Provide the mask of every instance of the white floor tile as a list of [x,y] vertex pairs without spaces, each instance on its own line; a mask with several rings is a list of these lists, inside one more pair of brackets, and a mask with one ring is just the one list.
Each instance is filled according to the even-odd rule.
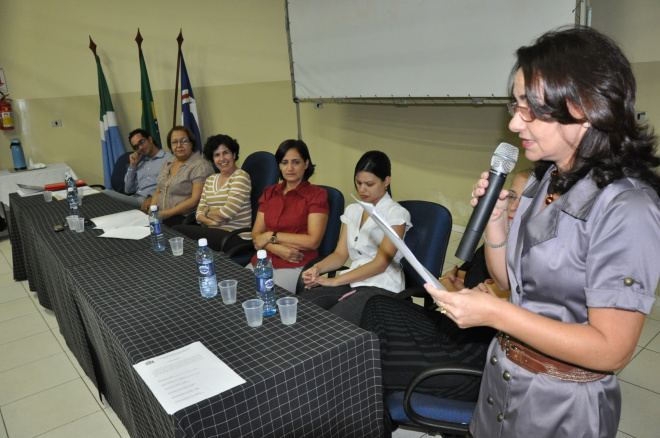
[[100,409],[104,409],[109,407],[105,398],[102,400],[100,399],[98,390],[92,381],[86,375],[82,375],[82,379],[89,391],[93,398],[94,398]]
[[[660,353],[660,335],[657,335],[654,339],[649,342],[645,348],[656,352]],[[657,365],[660,367],[660,364]]]
[[25,290],[20,282],[15,282],[9,285],[0,286],[0,303],[11,301],[18,299],[25,298],[27,295]]
[[2,322],[0,322],[0,345],[9,342],[17,340],[50,330],[40,313],[36,312]]
[[[660,364],[660,353],[644,349],[635,356],[631,361],[618,375],[619,380],[639,386],[655,392],[660,396],[660,367],[657,365]],[[660,409],[660,403],[657,406],[656,417]]]
[[656,393],[625,382],[620,382],[623,404],[619,430],[631,436],[641,438],[648,438],[660,436],[660,416],[658,412],[660,404],[660,394]]
[[0,345],[0,372],[24,365],[37,360],[63,352],[62,348],[49,330],[26,338]]
[[9,405],[3,406],[2,411],[9,437],[22,437],[27,438],[34,437],[62,426],[101,410],[100,409],[80,378],[75,380],[22,399]]
[[104,438],[119,438],[120,436],[110,420],[103,411],[98,411],[53,430],[39,436],[39,438],[60,438],[85,437]]
[[11,271],[0,274],[0,287],[1,287],[13,284],[15,282],[13,277],[13,273],[14,272]]
[[27,298],[23,298],[3,303],[0,303],[0,322],[6,321],[32,313],[38,312],[31,299],[26,297]]
[[29,396],[59,385],[79,378],[79,375],[64,352],[61,353],[0,373],[0,406],[3,406]]
[[656,298],[656,303],[652,308],[651,312],[647,315],[647,319],[653,319],[657,321],[660,321],[660,298]]
[[0,274],[7,274],[9,273],[13,275],[13,270],[11,265],[7,262],[3,261],[4,262],[0,262]]
[[51,310],[45,309],[40,312],[43,318],[51,329],[53,329],[57,330],[59,326],[55,315],[53,311]]
[[0,409],[0,438],[8,438],[6,430],[2,416],[2,413]]
[[654,320],[655,319],[645,318],[644,326],[639,339],[637,343],[638,346],[645,347],[660,331],[660,321]]
[[397,430],[392,433],[392,438],[423,438],[427,437],[427,434],[416,430],[407,429],[400,427]]
[[131,438],[127,430],[117,415],[111,407],[104,409],[106,414],[122,438]]
[[632,436],[620,431],[617,431],[617,433],[616,438],[636,438]]
[[85,373],[79,363],[74,354],[70,350],[66,349],[64,351],[67,356],[74,367],[77,371],[80,376],[85,376]]

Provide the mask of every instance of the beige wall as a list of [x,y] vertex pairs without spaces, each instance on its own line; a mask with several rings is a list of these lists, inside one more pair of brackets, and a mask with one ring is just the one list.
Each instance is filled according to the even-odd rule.
[[[178,29],[183,28],[185,58],[198,104],[203,136],[224,132],[239,139],[243,157],[256,150],[274,150],[283,139],[297,137],[296,113],[291,94],[283,0],[194,0],[184,3],[172,0],[113,1],[87,0],[1,0],[0,29],[12,38],[0,49],[0,67],[4,67],[14,104],[17,129],[0,133],[0,167],[11,168],[10,138],[20,137],[27,157],[48,163],[66,161],[89,183],[103,183],[99,125],[99,108],[96,66],[88,46],[90,34],[98,47],[123,137],[140,123],[140,75],[135,37],[139,26],[163,140],[172,122]],[[352,173],[357,158],[368,149],[383,149],[393,160],[393,190],[395,199],[420,199],[440,202],[451,210],[456,224],[465,225],[471,211],[468,204],[470,187],[479,172],[488,168],[492,152],[501,140],[517,145],[517,138],[507,131],[508,116],[502,107],[347,105],[326,103],[322,109],[314,109],[311,104],[301,104],[302,134],[318,167],[312,181],[337,187],[348,197],[353,192]],[[647,111],[651,123],[657,126],[660,119],[659,59],[642,59],[634,65],[639,82],[639,108]],[[63,127],[53,128],[49,122],[62,119]],[[653,24],[646,31],[656,36],[660,33]]]

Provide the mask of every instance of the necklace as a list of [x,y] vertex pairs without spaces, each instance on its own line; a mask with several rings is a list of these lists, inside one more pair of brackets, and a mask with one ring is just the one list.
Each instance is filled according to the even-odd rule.
[[[559,196],[555,193],[551,193],[550,190],[550,186],[552,185],[551,183],[548,189],[547,196],[545,199],[545,205],[549,205],[550,204],[555,200],[555,196]],[[558,172],[556,168],[551,172],[551,176],[556,176]]]

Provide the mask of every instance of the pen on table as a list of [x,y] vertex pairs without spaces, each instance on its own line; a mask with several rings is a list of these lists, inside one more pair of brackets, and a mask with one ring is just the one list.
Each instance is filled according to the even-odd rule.
[[337,300],[340,301],[341,301],[349,297],[357,292],[355,289],[345,294]]

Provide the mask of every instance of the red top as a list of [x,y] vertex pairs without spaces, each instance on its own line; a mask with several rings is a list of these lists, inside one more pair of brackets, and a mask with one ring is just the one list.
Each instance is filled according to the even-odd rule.
[[[326,190],[312,184],[307,181],[302,181],[295,189],[291,190],[284,196],[283,192],[286,181],[276,185],[267,187],[259,201],[259,212],[263,212],[267,231],[298,234],[308,234],[308,214],[317,213],[329,214],[329,209]],[[268,251],[268,256],[271,260],[274,268],[295,268],[304,266],[307,262],[318,256],[318,250],[302,251],[303,255],[302,261],[296,264],[284,260]],[[252,257],[252,265],[256,264],[257,256]]]

